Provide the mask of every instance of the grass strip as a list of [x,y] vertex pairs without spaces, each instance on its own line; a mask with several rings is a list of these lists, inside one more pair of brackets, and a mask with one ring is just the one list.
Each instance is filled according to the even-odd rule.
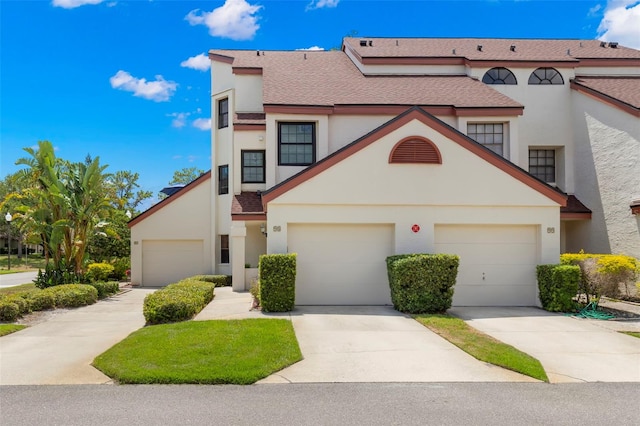
[[19,331],[27,327],[27,326],[23,325],[13,324],[0,324],[0,337],[3,336]]
[[40,290],[32,283],[27,283],[29,284],[25,284],[9,287],[0,288],[0,294],[10,294],[22,292],[36,290]]
[[472,356],[481,361],[496,365],[534,378],[545,382],[549,381],[544,369],[538,360],[526,354],[475,329],[461,319],[447,315],[415,315],[414,318],[423,325]]
[[96,358],[92,365],[120,383],[141,384],[251,384],[302,359],[291,321],[275,319],[246,319],[238,320],[191,321],[149,326],[135,332]]
[[640,332],[623,331],[622,333],[625,334],[635,337],[640,338]]

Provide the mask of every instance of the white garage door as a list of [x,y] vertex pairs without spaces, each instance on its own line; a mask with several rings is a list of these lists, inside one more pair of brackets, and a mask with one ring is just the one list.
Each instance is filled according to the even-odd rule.
[[187,277],[204,273],[203,248],[203,240],[144,240],[142,243],[142,263],[143,265],[142,286],[152,287],[163,286],[176,282]]
[[367,225],[289,224],[288,229],[288,251],[297,253],[296,304],[301,305],[376,305],[391,304],[386,268],[386,257],[391,254],[394,243],[394,229],[392,225]]
[[435,230],[435,248],[438,253],[456,254],[460,256],[460,266],[453,301],[453,306],[533,306],[537,304],[537,287],[535,271],[538,259],[537,226],[468,226],[436,225]]

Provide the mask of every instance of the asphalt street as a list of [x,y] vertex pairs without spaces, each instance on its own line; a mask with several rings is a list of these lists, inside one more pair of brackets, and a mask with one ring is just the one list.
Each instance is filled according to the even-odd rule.
[[17,286],[18,285],[32,283],[37,276],[37,272],[32,271],[30,272],[23,272],[19,273],[9,274],[0,275],[0,288],[7,287]]
[[640,388],[637,383],[534,384],[526,383],[444,383],[344,384],[271,384],[246,386],[148,385],[0,386],[0,423],[13,426],[28,425],[195,425],[481,425],[638,425],[637,403],[640,397]]

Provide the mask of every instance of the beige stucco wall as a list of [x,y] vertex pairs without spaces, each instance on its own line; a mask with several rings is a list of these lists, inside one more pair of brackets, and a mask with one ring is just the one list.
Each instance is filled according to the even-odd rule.
[[263,112],[263,82],[262,75],[236,75],[235,77],[236,99],[235,110],[239,112]]
[[[530,147],[549,148],[556,148],[560,154],[556,156],[556,185],[566,192],[572,193],[574,189],[573,164],[573,143],[571,91],[569,82],[575,75],[573,68],[555,68],[563,76],[564,85],[528,85],[528,78],[536,68],[532,67],[522,68],[507,67],[517,79],[518,85],[491,85],[490,87],[524,105],[523,115],[518,118],[518,129],[512,129],[511,135],[518,140],[512,140],[510,156],[511,161],[528,171],[528,151]],[[481,80],[489,68],[472,68],[471,74]]]
[[[303,183],[269,203],[267,250],[271,253],[287,252],[287,224],[293,223],[390,223],[395,225],[395,249],[397,253],[430,251],[434,248],[433,231],[436,224],[515,224],[540,225],[540,262],[557,262],[560,248],[559,209],[556,203],[495,167],[418,121],[412,121],[320,174]],[[443,165],[387,164],[391,148],[400,140],[411,135],[422,135],[435,142],[442,155]],[[423,229],[417,235],[411,231],[412,224],[418,224]]]
[[190,190],[180,197],[171,202],[169,202],[156,212],[131,227],[131,280],[133,284],[139,284],[143,281],[142,270],[142,248],[144,240],[203,240],[205,268],[208,273],[213,273],[211,234],[211,180],[209,179]]
[[576,156],[575,163],[576,186],[575,195],[593,211],[591,220],[573,224],[568,227],[567,251],[576,251],[583,249],[588,252],[623,253],[640,258],[640,219],[632,214],[629,206],[632,201],[640,198],[640,119],[609,105],[574,91],[573,95]]

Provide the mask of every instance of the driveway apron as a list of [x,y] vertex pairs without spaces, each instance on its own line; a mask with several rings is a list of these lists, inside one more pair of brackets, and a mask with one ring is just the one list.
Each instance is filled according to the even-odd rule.
[[547,312],[538,308],[488,307],[460,307],[449,310],[450,313],[466,320],[469,325],[484,332],[533,356],[541,362],[552,383],[573,382],[640,382],[640,339],[619,333],[604,326],[603,321],[576,318]]
[[66,311],[55,311],[50,319],[13,334],[0,338],[0,385],[69,384],[97,384],[110,382],[109,378],[90,365],[94,358],[145,324],[142,308],[144,297],[154,291],[145,289],[133,289],[92,305]]
[[478,361],[407,316],[397,312],[390,307],[378,306],[298,306],[290,315],[304,359],[297,363],[266,378],[258,383],[367,382],[526,382],[535,380],[523,375]]

